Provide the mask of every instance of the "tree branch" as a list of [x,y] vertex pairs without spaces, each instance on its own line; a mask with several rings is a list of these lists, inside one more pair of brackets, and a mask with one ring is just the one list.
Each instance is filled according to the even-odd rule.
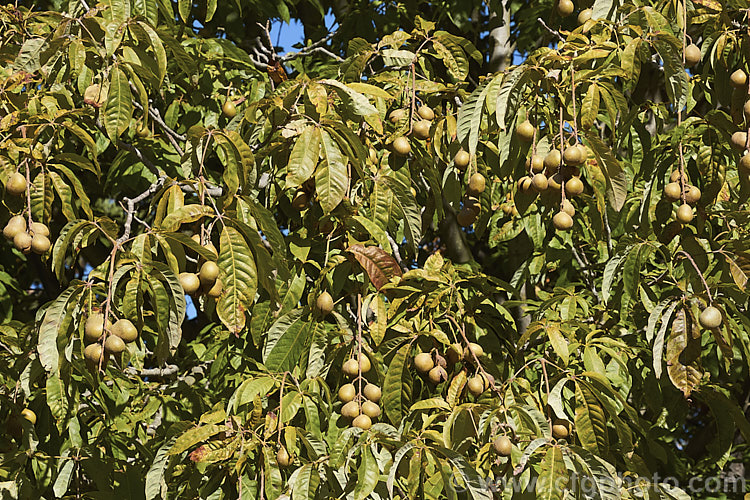
[[126,241],[130,236],[131,229],[134,216],[135,208],[136,204],[142,201],[153,194],[159,189],[166,179],[165,174],[156,180],[150,187],[134,198],[124,198],[123,201],[127,204],[126,215],[126,219],[122,236],[116,240],[116,244],[120,245]]

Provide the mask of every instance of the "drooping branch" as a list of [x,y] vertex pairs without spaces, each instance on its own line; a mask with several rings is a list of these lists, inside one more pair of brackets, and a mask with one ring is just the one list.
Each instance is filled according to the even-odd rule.
[[123,234],[116,241],[117,246],[119,246],[127,240],[130,236],[136,205],[155,193],[159,189],[166,179],[166,176],[161,176],[143,192],[134,198],[124,198],[123,201],[126,206],[126,221],[125,221]]

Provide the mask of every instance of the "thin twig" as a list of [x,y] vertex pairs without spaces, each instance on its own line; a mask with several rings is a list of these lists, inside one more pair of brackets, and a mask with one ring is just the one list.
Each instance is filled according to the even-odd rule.
[[386,235],[391,247],[393,254],[394,259],[396,260],[398,264],[402,269],[403,271],[407,271],[408,269],[404,264],[399,249],[398,245],[391,235],[386,232]]
[[127,206],[126,213],[126,221],[125,221],[123,234],[117,240],[115,244],[119,246],[127,240],[130,236],[131,228],[134,217],[135,208],[136,204],[142,201],[153,194],[159,189],[166,179],[166,176],[161,176],[143,192],[134,198],[124,198],[123,200]]
[[541,18],[537,18],[538,22],[550,33],[558,38],[564,43],[565,43],[565,39],[561,36],[559,32],[550,28]]
[[713,302],[712,294],[709,287],[702,273],[698,267],[695,261],[690,254],[684,251],[685,250],[681,250],[676,253],[680,254],[685,255],[692,264],[694,268],[698,274],[707,293],[710,306]]

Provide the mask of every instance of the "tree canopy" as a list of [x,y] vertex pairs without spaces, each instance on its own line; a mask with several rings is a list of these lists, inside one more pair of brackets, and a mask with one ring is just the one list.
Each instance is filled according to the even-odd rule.
[[[737,498],[749,491],[750,301],[750,153],[750,11],[746,2],[577,0],[510,1],[230,0],[41,0],[0,5],[0,225],[0,388],[0,492],[3,498],[348,498],[547,498]],[[283,52],[272,44],[269,23],[302,22],[305,41]]]

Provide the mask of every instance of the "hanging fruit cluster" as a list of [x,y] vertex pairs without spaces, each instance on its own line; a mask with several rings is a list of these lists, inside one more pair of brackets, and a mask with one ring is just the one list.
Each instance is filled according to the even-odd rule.
[[[203,260],[201,257],[198,262],[198,273],[188,272],[182,272],[179,276],[179,281],[185,293],[195,296],[200,295],[204,295],[210,298],[218,298],[221,294],[223,287],[223,283],[219,277],[220,271],[217,262],[210,260]],[[216,247],[210,241],[202,243],[200,234],[194,234],[192,239],[210,253],[214,254],[218,254]]]
[[136,327],[130,320],[123,318],[117,320],[113,325],[103,312],[91,312],[84,325],[84,356],[86,363],[90,370],[97,371],[100,365],[105,366],[110,356],[119,354],[126,350],[126,345],[137,340],[139,333]]
[[[15,248],[25,254],[32,252],[39,255],[45,254],[50,249],[52,244],[49,238],[50,234],[49,228],[44,224],[40,222],[35,222],[31,220],[30,211],[30,207],[26,206],[29,213],[28,224],[23,215],[16,215],[11,217],[6,225],[3,229],[3,234],[7,240],[12,242]],[[6,192],[13,196],[24,196],[26,199],[26,205],[29,205],[28,201],[29,195],[27,178],[18,171],[10,175],[6,183]]]

